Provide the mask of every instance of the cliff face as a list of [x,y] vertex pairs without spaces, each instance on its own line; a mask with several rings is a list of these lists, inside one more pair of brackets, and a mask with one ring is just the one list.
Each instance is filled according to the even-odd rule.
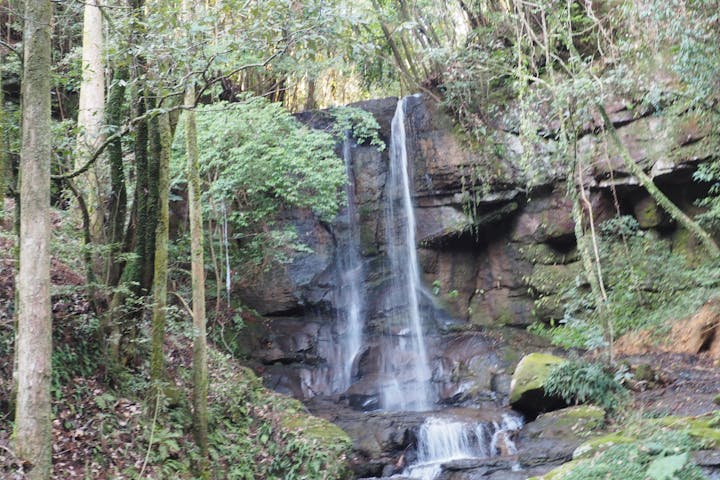
[[[563,314],[562,285],[585,282],[576,247],[571,203],[559,174],[563,167],[553,153],[557,150],[551,134],[547,134],[532,154],[543,167],[539,184],[529,191],[519,172],[524,149],[511,127],[499,135],[502,144],[471,149],[453,131],[452,122],[438,107],[418,95],[406,101],[407,146],[413,185],[420,262],[429,297],[422,305],[433,365],[433,379],[443,401],[460,401],[472,393],[475,399],[507,394],[506,354],[487,354],[491,340],[476,334],[448,333],[453,325],[526,326],[535,321],[559,320]],[[340,217],[330,225],[321,224],[308,212],[293,212],[286,220],[313,251],[295,255],[291,263],[275,267],[256,278],[245,278],[240,286],[241,300],[264,317],[248,328],[248,345],[271,387],[304,398],[332,392],[332,372],[338,360],[332,348],[344,331],[336,313],[344,309],[336,263],[349,222],[357,222],[365,281],[363,287],[365,330],[363,353],[353,367],[360,380],[347,396],[364,402],[374,388],[362,380],[377,374],[372,365],[382,342],[380,326],[393,322],[387,295],[388,275],[385,232],[385,184],[388,171],[388,155],[369,146],[354,145],[350,150],[357,218]],[[690,116],[665,117],[637,111],[619,100],[606,109],[634,160],[651,173],[657,185],[686,212],[696,212],[693,202],[705,190],[690,179],[696,164],[710,156],[718,142]],[[692,256],[699,248],[686,232],[675,226],[625,169],[619,156],[605,141],[598,124],[590,126],[578,145],[578,156],[586,167],[583,174],[596,224],[619,214],[635,216],[641,228],[655,232],[654,238],[669,250],[680,250]],[[358,104],[375,115],[382,128],[381,135],[387,144],[397,99],[390,98]],[[306,114],[302,119],[312,124],[321,120]]]

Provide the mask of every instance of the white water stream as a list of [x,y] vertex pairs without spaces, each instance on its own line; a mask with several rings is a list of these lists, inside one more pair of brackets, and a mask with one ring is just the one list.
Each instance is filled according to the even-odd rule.
[[389,327],[392,345],[382,352],[382,371],[385,384],[381,392],[380,407],[387,411],[422,411],[431,409],[434,400],[430,384],[431,373],[420,313],[420,297],[423,293],[416,250],[415,219],[411,193],[405,126],[405,112],[406,98],[398,102],[391,126],[391,138],[389,151],[390,161],[386,190],[387,206],[385,219],[387,247],[392,283],[388,298],[394,310]]
[[[393,339],[391,346],[382,352],[382,371],[386,382],[381,393],[381,408],[387,411],[426,411],[432,409],[435,395],[431,383],[431,369],[424,335],[420,301],[427,294],[422,285],[418,260],[415,229],[416,225],[412,197],[405,123],[407,98],[399,100],[391,125],[390,162],[387,182],[386,239],[392,284],[388,297],[391,312],[387,331]],[[443,464],[453,460],[483,458],[517,453],[511,435],[522,426],[521,418],[505,414],[500,422],[485,423],[455,418],[429,416],[418,430],[417,461],[402,473],[407,477],[423,480],[433,480],[440,472]]]
[[500,422],[485,423],[435,417],[430,417],[423,423],[418,433],[418,460],[403,472],[404,476],[420,480],[433,480],[440,474],[443,464],[458,460],[494,457],[503,454],[514,455],[517,451],[512,435],[522,427],[522,418],[505,414]]
[[343,154],[348,180],[345,189],[347,204],[346,214],[347,228],[343,240],[343,248],[338,248],[338,275],[340,283],[338,295],[339,312],[338,325],[341,330],[340,353],[339,358],[342,368],[336,370],[336,378],[332,380],[334,392],[340,392],[345,390],[352,384],[355,361],[362,347],[364,322],[362,316],[364,306],[362,292],[362,283],[365,277],[363,269],[360,247],[359,221],[356,210],[355,185],[351,157],[351,138],[346,138],[343,144]]

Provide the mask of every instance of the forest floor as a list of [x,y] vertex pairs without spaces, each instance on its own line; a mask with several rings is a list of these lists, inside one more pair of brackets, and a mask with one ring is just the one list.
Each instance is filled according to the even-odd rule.
[[[52,420],[53,480],[88,479],[193,478],[191,470],[198,455],[191,429],[192,356],[191,323],[183,314],[168,319],[165,347],[166,371],[170,381],[164,396],[148,396],[151,386],[147,373],[147,361],[117,375],[109,375],[99,347],[98,322],[85,292],[85,279],[78,264],[82,258],[77,247],[74,255],[68,245],[56,245],[68,237],[68,228],[55,218],[55,252],[64,251],[63,256],[53,256],[51,263],[53,327]],[[217,478],[280,478],[268,473],[292,467],[301,475],[309,468],[331,471],[342,467],[347,437],[335,427],[306,414],[301,403],[266,390],[251,371],[211,345],[208,350],[210,422],[214,425],[210,441],[212,468]],[[23,480],[28,466],[19,461],[12,449],[12,409],[10,401],[12,387],[15,241],[7,214],[0,230],[0,477],[4,480]],[[301,456],[307,465],[284,465]],[[147,336],[148,323],[141,319],[138,328]],[[330,459],[340,466],[334,467],[326,462]],[[161,414],[153,416],[147,413],[154,410]]]
[[[54,293],[52,299],[56,371],[53,377],[53,449],[54,479],[157,478],[158,445],[171,450],[165,454],[169,462],[174,459],[172,449],[178,449],[181,443],[192,442],[189,433],[153,432],[167,437],[154,439],[157,445],[150,449],[148,421],[140,390],[148,383],[140,381],[134,386],[132,378],[121,388],[112,388],[105,383],[103,365],[95,364],[91,350],[98,345],[92,338],[83,337],[83,332],[90,332],[93,320],[89,303],[83,292],[84,279],[75,265],[70,265],[59,258],[53,258],[51,270]],[[700,415],[718,409],[720,386],[720,349],[705,344],[700,354],[678,353],[646,345],[640,348],[625,340],[618,350],[618,361],[626,363],[636,372],[639,365],[647,366],[645,378],[633,380],[633,409],[649,416],[679,415],[684,416]],[[14,456],[10,439],[12,426],[9,398],[11,389],[14,294],[14,240],[7,219],[0,232],[0,368],[0,477],[10,480],[22,479],[23,467]],[[191,351],[188,343],[171,336],[166,346],[169,371],[188,370],[191,364]],[[720,332],[709,341],[720,343]]]
[[666,415],[689,416],[701,415],[718,409],[720,398],[720,368],[717,360],[706,354],[683,354],[664,352],[649,352],[644,354],[620,357],[620,361],[636,365],[650,365],[655,373],[652,378],[636,383],[634,395],[634,408],[654,416]]

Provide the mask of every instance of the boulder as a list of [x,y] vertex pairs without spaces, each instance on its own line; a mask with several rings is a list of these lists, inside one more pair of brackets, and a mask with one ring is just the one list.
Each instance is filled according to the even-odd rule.
[[544,391],[543,386],[546,379],[553,367],[565,363],[565,359],[550,354],[540,353],[531,353],[521,359],[516,368],[512,378],[509,397],[510,406],[523,413],[529,418],[535,418],[540,413],[558,409],[566,405],[561,398],[547,396]]
[[599,407],[582,405],[570,407],[539,415],[536,420],[527,424],[523,429],[519,438],[520,454],[520,463],[526,466],[536,466],[568,461],[573,458],[573,454],[576,450],[589,436],[603,429],[605,425],[605,411]]

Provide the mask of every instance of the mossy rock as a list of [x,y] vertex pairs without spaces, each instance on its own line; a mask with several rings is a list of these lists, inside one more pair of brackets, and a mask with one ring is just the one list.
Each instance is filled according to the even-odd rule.
[[620,432],[613,433],[601,436],[588,441],[579,446],[573,453],[573,459],[591,458],[598,453],[603,451],[615,445],[635,442],[637,440]]
[[536,419],[525,426],[524,435],[530,439],[558,439],[571,442],[578,446],[585,439],[593,435],[600,435],[605,426],[605,411],[599,407],[588,405],[577,405],[541,414]]
[[694,417],[684,417],[670,416],[652,420],[649,422],[677,430],[686,430],[688,434],[700,442],[706,448],[720,448],[720,415],[716,412]]
[[556,417],[556,425],[569,428],[575,432],[586,432],[598,429],[603,427],[605,423],[605,410],[600,407],[591,405],[578,405],[545,414],[543,415],[552,415]]
[[705,251],[700,241],[696,238],[685,228],[678,228],[674,233],[672,237],[672,252],[681,255],[685,258],[686,263],[688,267],[697,267],[706,261],[706,256]]
[[352,442],[348,434],[336,425],[323,419],[306,414],[300,413],[292,413],[281,417],[280,423],[283,428],[297,434],[301,434],[306,438],[317,440],[320,444],[335,447],[343,445],[349,448]]
[[528,480],[558,480],[562,478],[571,471],[578,465],[579,461],[574,460],[569,462],[565,463],[545,474],[541,476],[528,478]]
[[532,273],[527,281],[528,286],[540,294],[551,295],[561,291],[568,286],[575,285],[577,277],[583,273],[581,262],[574,262],[562,265],[550,265],[536,264],[533,269]]
[[634,213],[639,225],[643,229],[654,228],[668,223],[667,218],[667,214],[658,205],[652,197],[649,195],[637,201],[633,207]]
[[567,301],[564,295],[558,294],[552,294],[548,295],[544,295],[537,299],[533,304],[533,317],[538,321],[548,324],[557,324],[563,317]]
[[[628,444],[628,448],[637,448],[629,444],[636,444],[643,448],[647,449],[650,444],[643,446],[642,442],[646,441],[653,431],[657,433],[669,429],[684,432],[699,443],[693,449],[717,449],[720,445],[720,415],[716,412],[696,417],[685,417],[671,416],[655,419],[642,420],[642,428],[635,427],[594,438],[584,443],[575,450],[572,461],[565,464],[540,477],[532,477],[536,480],[555,480],[567,477],[576,468],[589,465],[588,461],[593,462],[602,457],[603,453],[615,446]],[[664,458],[660,456],[656,458]]]
[[563,265],[575,262],[579,260],[578,251],[574,248],[568,252],[559,251],[546,243],[535,243],[522,247],[520,253],[523,258],[533,264],[551,265],[555,265],[559,264]]
[[518,364],[512,377],[509,399],[510,404],[516,409],[533,418],[539,413],[558,409],[565,406],[565,402],[558,398],[546,397],[543,386],[551,370],[556,366],[565,363],[565,359],[554,355],[542,353],[532,353],[522,358]]

